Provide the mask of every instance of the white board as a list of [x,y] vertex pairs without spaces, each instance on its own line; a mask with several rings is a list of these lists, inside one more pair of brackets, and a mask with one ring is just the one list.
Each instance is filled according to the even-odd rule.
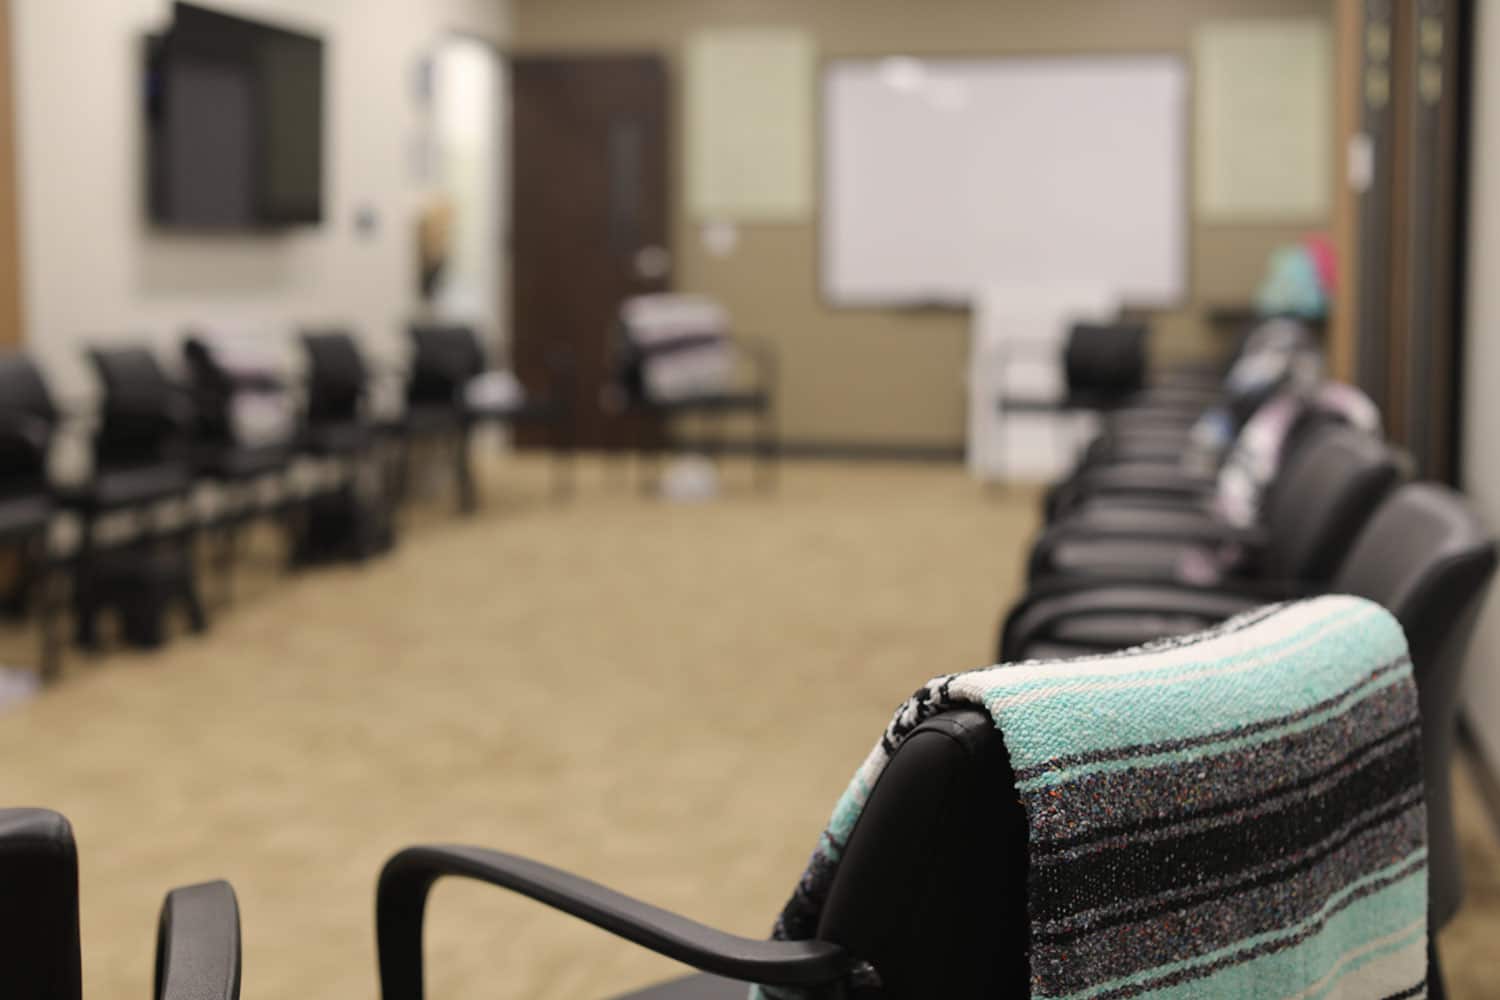
[[1185,299],[1188,226],[1186,68],[1177,56],[1123,56],[964,60],[854,60],[831,63],[824,76],[822,264],[823,297],[836,306],[969,305],[979,288],[991,284],[1092,284],[1114,289],[1123,301],[1139,306],[1169,306]]

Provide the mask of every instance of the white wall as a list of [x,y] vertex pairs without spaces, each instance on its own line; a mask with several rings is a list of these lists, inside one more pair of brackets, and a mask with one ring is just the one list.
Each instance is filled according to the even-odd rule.
[[[215,6],[321,34],[325,41],[325,220],[320,226],[262,235],[191,235],[153,230],[146,222],[143,177],[142,38],[168,21],[169,0],[9,0],[12,10],[27,348],[39,357],[61,394],[87,396],[92,385],[79,358],[79,345],[95,339],[148,336],[169,345],[187,323],[225,320],[290,330],[300,323],[340,322],[363,331],[376,353],[395,354],[402,348],[401,331],[417,305],[415,217],[426,184],[417,155],[427,129],[417,84],[420,65],[447,33],[459,31],[499,42],[509,34],[509,0],[207,0]],[[379,225],[369,236],[356,232],[355,214],[366,207],[375,211]]]
[[[1465,487],[1491,528],[1500,531],[1500,459],[1494,448],[1500,437],[1500,396],[1494,389],[1500,382],[1500,3],[1477,4],[1478,25],[1474,63],[1476,69],[1470,253],[1468,282],[1469,312],[1467,319],[1464,448]],[[1490,763],[1500,772],[1500,589],[1492,592],[1475,638],[1467,673],[1466,714],[1477,732]]]

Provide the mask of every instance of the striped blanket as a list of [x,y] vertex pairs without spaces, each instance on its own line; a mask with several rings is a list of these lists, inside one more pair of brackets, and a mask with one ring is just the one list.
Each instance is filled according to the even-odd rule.
[[1425,997],[1427,928],[1426,828],[1416,693],[1402,630],[1385,610],[1357,598],[1325,597],[1260,609],[1206,632],[1096,658],[999,666],[935,679],[904,704],[847,789],[774,933],[780,940],[812,938],[846,840],[893,749],[922,721],[954,705],[980,705],[993,716],[1012,758],[1017,788],[996,788],[996,795],[1020,794],[1028,817],[1030,950],[1032,997],[1109,1000],[1138,997]]

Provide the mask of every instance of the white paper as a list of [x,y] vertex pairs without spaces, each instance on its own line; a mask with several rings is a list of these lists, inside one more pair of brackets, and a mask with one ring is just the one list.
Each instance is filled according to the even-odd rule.
[[1211,221],[1253,221],[1322,222],[1329,210],[1333,172],[1333,59],[1331,30],[1324,20],[1310,18],[1212,21],[1202,25],[1195,38],[1197,207],[1200,219]]
[[813,203],[813,143],[816,54],[810,35],[798,30],[757,28],[705,30],[689,40],[686,55],[686,168],[689,210],[695,219],[707,221],[801,222],[810,216]]

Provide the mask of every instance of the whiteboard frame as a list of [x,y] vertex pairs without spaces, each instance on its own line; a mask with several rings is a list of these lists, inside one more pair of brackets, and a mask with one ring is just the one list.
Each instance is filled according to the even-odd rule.
[[1178,311],[1189,307],[1195,299],[1196,171],[1194,140],[1196,105],[1195,65],[1187,53],[1169,49],[1147,49],[1114,52],[1022,51],[1008,53],[949,51],[931,55],[909,52],[823,56],[818,62],[815,124],[817,129],[816,178],[817,215],[814,224],[817,244],[815,281],[819,303],[827,310],[845,312],[971,313],[978,290],[962,297],[927,299],[899,296],[838,299],[829,293],[831,243],[828,216],[830,202],[829,83],[832,73],[842,66],[879,65],[892,58],[913,58],[925,64],[1042,62],[1115,63],[1170,61],[1181,69],[1185,90],[1180,113],[1182,117],[1181,172],[1183,183],[1179,196],[1183,229],[1178,242],[1182,249],[1182,292],[1177,298],[1158,300],[1121,299],[1122,311]]

